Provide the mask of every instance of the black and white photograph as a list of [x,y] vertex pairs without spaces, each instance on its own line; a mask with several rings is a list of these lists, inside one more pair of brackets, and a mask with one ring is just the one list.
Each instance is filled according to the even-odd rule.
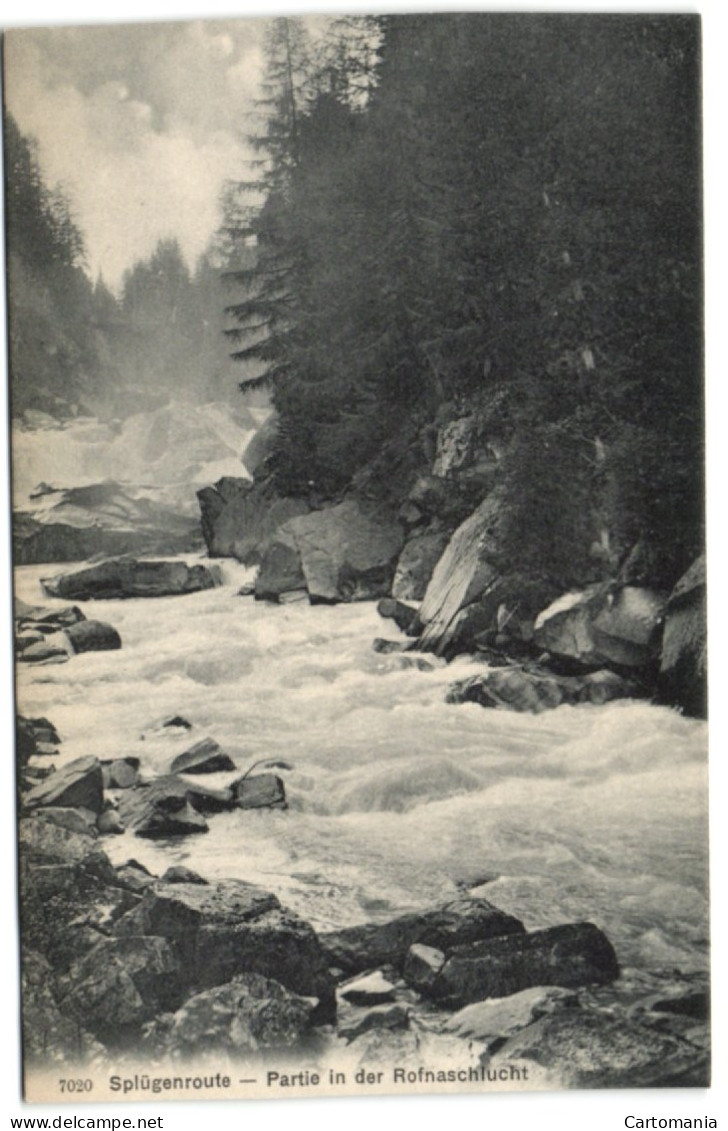
[[5,27],[2,46],[7,381],[9,410],[15,732],[12,833],[17,843],[18,907],[7,918],[18,937],[22,1100],[58,1108],[94,1104],[477,1095],[630,1090],[695,1098],[690,1126],[711,1127],[710,942],[706,553],[703,25],[699,12],[351,9],[128,20]]

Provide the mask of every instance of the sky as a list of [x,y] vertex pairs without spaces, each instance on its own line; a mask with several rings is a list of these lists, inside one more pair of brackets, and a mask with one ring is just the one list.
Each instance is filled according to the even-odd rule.
[[89,273],[117,289],[124,271],[135,260],[149,255],[161,237],[176,236],[190,264],[202,253],[219,222],[218,204],[221,187],[227,179],[246,179],[251,173],[245,162],[252,155],[245,137],[256,128],[254,104],[263,70],[262,42],[264,19],[221,20],[10,29],[5,38],[5,94],[7,107],[23,132],[37,138],[41,165],[49,185],[60,185],[71,200],[72,212],[85,237]]

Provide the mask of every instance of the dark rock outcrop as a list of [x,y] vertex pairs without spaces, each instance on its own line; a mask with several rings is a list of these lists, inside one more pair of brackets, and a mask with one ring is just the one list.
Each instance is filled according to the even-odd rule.
[[170,773],[203,774],[235,770],[235,764],[229,756],[213,738],[207,737],[200,740],[187,750],[175,757],[170,767]]
[[253,484],[250,480],[224,478],[213,487],[205,487],[197,493],[201,510],[203,535],[210,557],[234,557],[247,565],[259,564],[270,543],[275,540],[280,527],[294,517],[306,514],[310,508],[304,500],[280,497],[270,479]]
[[615,672],[604,670],[579,676],[559,676],[546,671],[530,670],[510,665],[485,672],[454,683],[446,696],[449,703],[475,702],[485,707],[508,709],[513,711],[537,713],[566,704],[592,703],[601,705],[614,699],[640,696],[640,688]]
[[422,600],[425,594],[435,568],[449,542],[449,534],[442,531],[426,531],[422,533],[414,533],[407,541],[398,559],[392,586],[392,597],[402,600]]
[[281,532],[276,540],[270,543],[263,555],[260,567],[254,583],[254,593],[257,600],[279,601],[286,594],[297,592],[306,589],[306,580],[304,575],[299,552],[293,538]]
[[658,683],[658,694],[661,702],[681,707],[689,715],[707,717],[707,624],[705,556],[695,561],[670,594],[667,606],[663,636]]
[[534,643],[552,655],[571,661],[584,668],[595,668],[610,664],[623,668],[636,669],[643,668],[656,660],[665,605],[665,595],[652,590],[634,587],[594,586],[581,593],[566,594],[539,615],[534,635]]
[[183,561],[139,560],[129,556],[107,560],[74,572],[42,580],[43,587],[50,596],[68,599],[88,600],[97,599],[152,597],[186,594],[214,587],[219,581],[214,571],[200,564],[189,566]]
[[451,1007],[458,1007],[488,998],[502,998],[533,986],[551,985],[570,988],[611,982],[619,976],[619,968],[614,950],[605,935],[591,923],[574,923],[529,933],[514,934],[454,947],[434,982],[427,991],[428,996]]
[[39,806],[54,806],[68,808],[82,808],[100,814],[103,804],[103,781],[102,768],[98,759],[92,756],[87,756],[75,760],[62,767],[48,779],[32,789],[23,799],[24,806],[29,809]]
[[235,804],[231,789],[217,790],[189,782],[176,775],[169,774],[147,783],[139,783],[135,788],[123,791],[119,797],[119,812],[126,826],[134,831],[144,826],[158,809],[172,811],[175,802],[183,802],[177,808],[178,812],[184,807],[184,803],[189,802],[198,813],[204,816],[234,808]]
[[108,624],[93,620],[83,620],[65,629],[65,633],[68,638],[75,653],[80,653],[90,651],[98,651],[115,650],[121,648],[122,642],[119,634],[115,628]]
[[321,935],[321,940],[329,964],[349,973],[354,973],[390,964],[401,970],[411,945],[418,943],[447,952],[457,945],[494,938],[501,935],[526,934],[522,923],[514,917],[501,911],[484,899],[461,897],[430,910],[409,913],[383,924],[364,924]]
[[209,827],[204,817],[197,811],[186,797],[166,797],[155,800],[142,819],[134,825],[134,831],[137,836],[153,839],[162,839],[209,832]]

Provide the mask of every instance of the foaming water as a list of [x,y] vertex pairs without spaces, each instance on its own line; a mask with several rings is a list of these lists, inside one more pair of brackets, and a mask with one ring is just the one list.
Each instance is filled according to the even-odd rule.
[[[410,657],[373,652],[371,640],[388,632],[371,602],[346,606],[268,605],[235,595],[246,571],[226,562],[224,587],[186,597],[84,603],[86,615],[113,623],[123,637],[122,651],[79,655],[65,665],[19,666],[20,711],[50,717],[63,735],[62,758],[138,756],[149,775],[162,773],[194,737],[216,737],[242,771],[259,758],[284,759],[295,767],[284,774],[291,808],[286,812],[234,812],[210,818],[210,834],[160,844],[126,835],[103,842],[115,862],[134,856],[156,872],[181,861],[210,877],[235,876],[263,884],[322,929],[372,919],[451,897],[464,882],[534,928],[574,919],[591,919],[609,932],[623,963],[689,969],[705,966],[707,923],[707,828],[706,725],[666,709],[628,700],[604,706],[563,707],[536,717],[444,703],[446,690],[454,679],[477,670],[465,657],[448,666],[427,657],[428,671],[412,665]],[[44,601],[38,579],[62,568],[45,566],[18,570],[18,595],[32,602]],[[180,712],[195,725],[191,736],[158,732],[153,723]],[[206,776],[209,785],[224,785],[236,774]]]

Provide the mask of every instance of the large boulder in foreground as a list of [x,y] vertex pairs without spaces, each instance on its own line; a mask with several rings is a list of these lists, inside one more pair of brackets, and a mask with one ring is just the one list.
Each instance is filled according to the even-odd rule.
[[707,624],[705,556],[696,560],[672,591],[668,601],[663,635],[658,686],[659,697],[662,702],[681,707],[689,715],[707,717]]
[[308,923],[281,907],[277,897],[259,887],[236,880],[224,880],[213,885],[155,883],[147,889],[140,904],[117,921],[116,932],[118,936],[157,935],[172,940],[182,958],[189,981],[203,989],[227,982],[239,974],[254,972],[275,979],[298,994],[317,997],[321,1004],[320,1017],[332,1017],[334,1007],[334,989],[317,936]]
[[298,551],[307,589],[312,602],[334,602],[372,599],[389,595],[396,565],[404,540],[402,527],[393,514],[377,505],[351,498],[334,507],[310,513],[291,520],[284,529],[284,534],[293,539]]
[[197,493],[200,506],[203,536],[211,557],[235,557],[245,565],[255,565],[261,561],[269,545],[276,537],[281,526],[294,517],[305,514],[310,510],[308,505],[304,500],[281,497],[270,480],[254,483],[244,479],[223,478],[213,487],[205,487]]
[[519,920],[495,907],[485,899],[464,897],[425,911],[408,913],[382,924],[365,924],[323,934],[321,940],[329,963],[347,973],[355,973],[378,966],[389,965],[402,968],[411,945],[416,944],[447,951],[462,944],[504,935],[525,934],[525,928]]
[[456,947],[440,970],[437,977],[426,992],[431,997],[451,1007],[459,1007],[488,998],[502,998],[533,986],[549,985],[570,988],[611,982],[619,976],[619,968],[613,947],[603,932],[590,922],[563,925],[529,933],[516,933]]
[[201,564],[189,565],[182,561],[148,560],[123,557],[108,560],[73,572],[42,580],[43,588],[49,596],[75,600],[151,597],[185,594],[212,588],[220,582],[216,572]]

